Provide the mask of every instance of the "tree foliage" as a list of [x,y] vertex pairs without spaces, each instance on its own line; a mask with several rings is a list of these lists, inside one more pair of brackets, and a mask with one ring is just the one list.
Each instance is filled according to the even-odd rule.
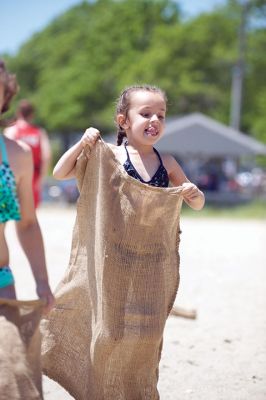
[[[224,122],[229,123],[231,82],[232,68],[237,58],[238,44],[238,30],[241,8],[237,0],[229,0],[225,6],[187,21],[182,20],[177,1],[170,0],[99,0],[89,2],[83,1],[53,21],[41,32],[33,36],[19,51],[14,57],[7,57],[8,66],[17,74],[21,88],[20,97],[29,97],[36,105],[38,120],[51,132],[65,132],[82,131],[89,126],[96,126],[105,132],[113,130],[114,101],[123,87],[136,83],[144,82],[156,84],[166,91],[169,99],[169,114],[174,115],[200,111]],[[266,119],[265,115],[266,97],[265,73],[266,61],[265,51],[266,31],[261,22],[248,27],[247,34],[246,61],[242,127],[246,131],[266,141]],[[249,16],[258,22],[265,9],[265,0],[254,0],[250,2]]]

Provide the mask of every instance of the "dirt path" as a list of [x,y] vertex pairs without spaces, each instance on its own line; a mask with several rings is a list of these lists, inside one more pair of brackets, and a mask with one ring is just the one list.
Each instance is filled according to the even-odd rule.
[[[162,400],[266,400],[266,394],[266,233],[266,221],[205,219],[201,220],[182,218],[181,259],[181,282],[176,304],[183,307],[196,309],[199,317],[195,320],[170,317],[166,325],[163,351],[160,366],[159,392]],[[68,262],[75,211],[71,208],[40,208],[39,218],[43,230],[51,285],[53,290],[63,274]],[[14,250],[11,262],[16,279],[18,298],[28,298],[35,297],[33,280],[30,275],[26,260],[17,244],[12,224],[8,228],[9,243]],[[73,399],[58,385],[44,376],[44,400],[66,400]]]

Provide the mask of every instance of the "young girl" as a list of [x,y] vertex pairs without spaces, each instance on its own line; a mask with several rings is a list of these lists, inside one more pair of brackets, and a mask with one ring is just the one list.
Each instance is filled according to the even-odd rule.
[[[159,362],[161,353],[163,333],[166,320],[173,306],[179,283],[179,217],[183,197],[193,209],[202,209],[204,202],[204,195],[194,184],[190,183],[173,157],[169,155],[160,156],[153,146],[163,136],[166,108],[166,98],[163,92],[157,88],[145,85],[130,87],[122,93],[117,105],[118,146],[110,145],[99,139],[99,130],[90,127],[78,142],[63,155],[54,168],[54,176],[59,179],[77,178],[80,195],[77,205],[77,216],[74,229],[69,267],[56,292],[56,306],[43,323],[43,361],[44,372],[68,390],[75,399],[108,400],[159,400],[157,387]],[[175,187],[168,188],[169,180]],[[127,141],[121,146],[124,136]]]
[[[165,155],[160,156],[157,150],[153,147],[160,139],[164,133],[167,97],[161,89],[147,85],[142,86],[133,86],[126,89],[122,92],[117,104],[116,121],[118,128],[117,146],[109,144],[116,157],[129,175],[138,180],[149,185],[160,187],[168,187],[170,181],[173,186],[182,186],[182,195],[186,203],[192,208],[199,211],[204,205],[204,195],[196,186],[188,180],[180,166],[172,155]],[[54,177],[59,180],[68,179],[75,177],[75,170],[77,158],[87,145],[91,150],[99,137],[99,131],[94,128],[88,128],[78,143],[71,148],[63,155],[54,168]],[[123,147],[122,144],[124,138],[127,138]]]

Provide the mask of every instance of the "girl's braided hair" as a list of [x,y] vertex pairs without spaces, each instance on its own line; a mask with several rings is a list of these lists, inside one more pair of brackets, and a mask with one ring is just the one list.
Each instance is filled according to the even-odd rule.
[[[5,113],[9,108],[10,103],[12,99],[16,94],[18,91],[18,85],[16,80],[16,76],[14,74],[10,74],[6,69],[4,61],[0,59],[0,83],[3,85],[4,89],[4,95],[2,107],[0,111],[0,114]],[[4,121],[0,121],[0,125],[5,125]]]
[[[142,91],[147,91],[151,92],[158,93],[165,99],[165,102],[167,102],[167,98],[165,92],[159,88],[158,87],[146,84],[142,84],[144,85],[135,85],[125,88],[121,93],[116,103],[116,115],[121,114],[122,114],[127,118],[128,113],[130,106],[130,96],[133,92]],[[118,146],[122,144],[123,140],[126,136],[126,133],[124,129],[121,125],[117,124],[117,144]]]

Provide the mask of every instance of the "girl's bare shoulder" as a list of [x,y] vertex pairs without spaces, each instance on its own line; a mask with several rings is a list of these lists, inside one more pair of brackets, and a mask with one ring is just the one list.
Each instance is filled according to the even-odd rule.
[[106,143],[114,152],[117,147],[118,149],[118,146],[112,143],[108,143],[110,142]]
[[173,185],[176,186],[180,185],[188,180],[182,168],[177,161],[172,155],[168,154],[163,154],[165,155],[161,155],[162,161],[168,173],[169,177],[170,180]]
[[112,151],[119,162],[123,164],[125,160],[125,152],[122,145],[119,146],[111,143],[107,143],[107,144]]
[[170,171],[176,168],[180,167],[176,159],[170,154],[161,154],[161,158],[164,165],[166,169]]

